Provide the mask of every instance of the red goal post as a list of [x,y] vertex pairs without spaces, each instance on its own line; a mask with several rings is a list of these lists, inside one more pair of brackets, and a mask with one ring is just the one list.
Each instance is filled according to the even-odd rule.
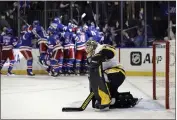
[[[154,41],[153,44],[153,51],[152,49],[153,53],[153,99],[156,100],[157,100],[157,95],[158,97],[157,90],[157,71],[158,73],[157,68],[156,59],[157,53],[156,55],[157,51],[157,48],[164,48],[165,50],[165,59],[164,63],[165,61],[165,65],[164,68],[165,66],[164,74],[165,78],[163,82],[164,82],[165,86],[164,84],[165,89],[165,93],[162,94],[164,94],[165,104],[166,109],[169,109],[170,107],[170,99],[169,101],[170,97],[169,95],[170,93],[170,72],[174,72],[173,71],[170,71],[170,56],[171,52],[170,54],[171,50],[169,49],[173,49],[170,46],[170,44],[174,46],[173,44],[176,44],[174,43],[176,42],[172,43],[169,41]],[[174,74],[176,73],[172,73]],[[163,53],[163,50],[162,51]]]

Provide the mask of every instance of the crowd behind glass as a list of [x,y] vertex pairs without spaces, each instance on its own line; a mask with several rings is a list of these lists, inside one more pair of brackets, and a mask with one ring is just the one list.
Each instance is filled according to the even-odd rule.
[[[113,44],[118,47],[146,47],[151,46],[154,40],[172,40],[176,39],[176,5],[176,1],[165,2],[157,1],[151,1],[145,2],[137,1],[139,2],[131,1],[130,2],[126,1],[121,2],[119,1],[97,1],[99,2],[93,1],[92,2],[86,1],[48,1],[44,2],[42,1],[38,2],[34,1],[6,2],[0,1],[0,8],[2,12],[0,13],[1,17],[0,24],[0,31],[2,32],[4,27],[11,27],[13,30],[15,35],[18,36],[20,26],[24,24],[23,21],[19,21],[19,16],[26,20],[28,23],[32,23],[33,20],[39,20],[42,25],[45,29],[49,26],[50,22],[54,17],[58,16],[62,16],[62,24],[67,25],[70,21],[80,26],[87,22],[88,26],[92,21],[97,26],[104,32],[105,37],[104,44],[108,38],[113,40]],[[81,19],[81,15],[86,12],[86,17],[83,19]],[[168,10],[170,11],[170,15],[168,14]],[[17,24],[20,23],[20,25]]]

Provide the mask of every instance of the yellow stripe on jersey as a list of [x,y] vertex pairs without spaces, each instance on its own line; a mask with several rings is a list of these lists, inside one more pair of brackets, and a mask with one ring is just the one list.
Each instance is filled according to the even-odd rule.
[[107,74],[120,72],[125,75],[126,75],[125,71],[119,68],[113,67],[115,68],[112,68],[105,70],[106,75]]

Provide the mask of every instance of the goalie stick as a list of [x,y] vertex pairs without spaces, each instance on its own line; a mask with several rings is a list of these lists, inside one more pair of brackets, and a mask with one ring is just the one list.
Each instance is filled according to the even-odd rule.
[[[82,107],[64,107],[62,108],[62,112],[75,112],[84,111],[94,96],[94,94],[92,91],[86,99],[81,106]],[[139,104],[139,102],[144,98],[139,98],[135,105]],[[92,106],[93,108],[93,104],[92,102]]]
[[92,91],[86,99],[81,106],[82,107],[64,107],[62,108],[62,112],[71,112],[84,111],[92,99],[94,95],[94,94]]

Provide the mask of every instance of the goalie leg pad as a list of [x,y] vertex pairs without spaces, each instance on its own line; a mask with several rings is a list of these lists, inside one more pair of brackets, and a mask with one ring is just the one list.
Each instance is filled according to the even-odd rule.
[[97,66],[99,67],[93,67],[88,70],[90,71],[89,74],[90,72],[89,76],[90,86],[92,90],[94,93],[95,99],[99,101],[101,106],[104,105],[102,106],[107,105],[109,105],[111,101],[110,99],[110,95],[108,87],[105,82],[101,71],[101,66]]

